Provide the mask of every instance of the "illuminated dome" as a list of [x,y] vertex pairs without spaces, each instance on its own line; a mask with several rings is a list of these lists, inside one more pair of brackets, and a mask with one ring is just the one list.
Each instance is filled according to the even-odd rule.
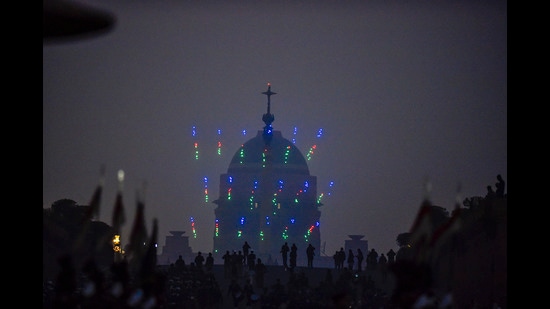
[[[270,97],[276,93],[271,91],[271,87],[268,83],[268,90],[261,93],[267,95],[267,113],[263,114],[264,128],[258,131],[256,136],[242,144],[233,156],[226,173],[220,175],[219,190],[219,197],[212,202],[217,205],[215,211],[214,243],[213,254],[218,259],[226,252],[240,248],[245,240],[252,247],[257,257],[268,260],[279,255],[281,245],[286,242],[297,245],[301,250],[310,244],[320,249],[320,202],[317,198],[317,177],[310,174],[306,159],[294,144],[282,136],[281,132],[273,129],[272,124],[275,118],[270,111]],[[302,264],[306,263],[305,256],[298,254],[298,261],[303,259]]]
[[[298,148],[291,142],[282,136],[281,131],[273,131],[272,137],[268,145],[264,138],[263,131],[260,130],[255,137],[245,142],[233,156],[228,169],[228,173],[255,171],[259,170],[265,165],[267,161],[271,162],[273,170],[277,173],[309,175],[309,171],[306,160]],[[270,158],[266,157],[270,154]]]

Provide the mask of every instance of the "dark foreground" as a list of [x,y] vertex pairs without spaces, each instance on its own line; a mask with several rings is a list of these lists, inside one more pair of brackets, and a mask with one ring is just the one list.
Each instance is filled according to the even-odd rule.
[[[176,308],[342,308],[387,308],[394,284],[394,279],[391,273],[377,269],[351,272],[347,269],[317,268],[296,267],[293,271],[285,270],[283,266],[267,266],[263,281],[245,267],[236,272],[226,271],[223,265],[214,265],[211,270],[199,270],[188,267],[183,270],[177,269],[173,266],[157,266],[155,279],[138,283],[131,276],[125,281],[121,275],[111,270],[96,272],[92,271],[76,275],[74,292],[63,293],[61,285],[69,285],[63,282],[62,275],[55,279],[46,278],[44,283],[43,308],[141,308],[145,309]],[[229,288],[232,282],[238,284],[239,288],[232,293]]]

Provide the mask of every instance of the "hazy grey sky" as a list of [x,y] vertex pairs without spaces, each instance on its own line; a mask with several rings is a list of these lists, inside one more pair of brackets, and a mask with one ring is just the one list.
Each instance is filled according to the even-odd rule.
[[[276,116],[272,126],[290,140],[306,155],[313,144],[318,147],[309,163],[310,174],[317,176],[318,193],[324,192],[320,231],[327,255],[342,247],[348,234],[364,234],[370,248],[383,252],[396,248],[396,235],[409,231],[423,197],[424,178],[428,177],[432,183],[431,202],[451,211],[455,203],[457,183],[462,183],[462,197],[485,196],[487,185],[495,185],[497,173],[507,180],[507,7],[503,1],[358,1],[123,1],[87,0],[86,2],[116,15],[117,22],[111,33],[88,39],[43,45],[43,208],[64,197],[87,205],[98,181],[100,166],[105,163],[107,175],[99,219],[110,224],[117,189],[116,174],[119,169],[125,170],[124,199],[128,237],[136,207],[135,192],[146,182],[146,219],[150,233],[153,218],[158,218],[160,246],[169,230],[185,230],[194,251],[211,252],[214,227],[214,212],[220,174],[225,173],[234,152],[264,126],[262,116],[266,111],[266,83],[272,83],[271,112]],[[209,203],[205,202],[203,177],[208,177]],[[193,142],[199,142],[200,158],[195,160]],[[190,218],[194,217],[197,239],[192,236]],[[222,141],[222,156],[217,155],[217,142]],[[198,136],[191,136],[194,125]],[[321,128],[324,135],[315,137]]]

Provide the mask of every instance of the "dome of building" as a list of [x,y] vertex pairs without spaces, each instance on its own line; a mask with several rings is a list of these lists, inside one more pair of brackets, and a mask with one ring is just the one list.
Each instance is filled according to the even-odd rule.
[[228,173],[252,171],[256,171],[265,166],[266,162],[270,162],[273,170],[277,173],[309,175],[309,171],[307,163],[304,157],[298,148],[291,142],[287,139],[283,137],[280,131],[274,131],[271,139],[268,145],[264,138],[263,131],[259,130],[256,136],[243,144],[236,152],[233,156],[228,169]]
[[[268,99],[267,112],[262,118],[265,124],[263,130],[258,130],[257,135],[242,144],[232,157],[227,172],[220,175],[219,190],[219,197],[212,202],[217,205],[215,212],[214,244],[213,253],[218,259],[227,251],[239,249],[246,240],[254,250],[257,257],[267,260],[278,257],[282,243],[295,244],[302,249],[310,245],[320,249],[320,212],[318,208],[322,205],[317,199],[317,177],[310,174],[306,159],[294,144],[282,136],[281,131],[275,131],[271,125],[275,117],[270,111],[270,96],[275,94],[268,83],[268,90],[264,93]],[[298,260],[306,258],[301,255]]]

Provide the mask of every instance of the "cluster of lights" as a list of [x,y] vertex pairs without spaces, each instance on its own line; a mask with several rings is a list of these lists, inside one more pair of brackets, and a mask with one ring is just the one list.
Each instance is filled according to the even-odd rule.
[[291,148],[290,145],[288,146],[287,147],[284,154],[284,163],[286,164],[288,163],[288,159],[290,152]]
[[332,191],[331,190],[334,185],[334,181],[330,181],[329,184],[329,191],[327,192],[328,196],[330,196]]
[[208,178],[206,177],[204,177],[204,195],[205,201],[207,204],[209,199],[208,192]]
[[[220,155],[222,154],[222,144],[221,140],[218,140],[217,145],[217,154]],[[221,136],[221,129],[219,129],[217,130],[218,136]]]
[[231,196],[232,188],[228,188],[227,193],[227,200],[231,200]]
[[268,149],[266,148],[264,148],[264,151],[262,153],[262,167],[265,168],[266,166],[266,161]]
[[[277,188],[275,193],[274,193],[271,201],[273,206],[280,210],[281,207],[277,200],[277,196],[281,193],[284,187],[284,181],[280,178],[277,183]],[[249,203],[251,211],[258,206],[255,200],[255,194],[258,187],[258,180],[254,180],[253,187],[250,192]],[[303,188],[298,190],[295,195],[294,203],[299,203],[299,198],[302,194],[307,193],[309,186],[309,182],[305,180]],[[208,184],[207,186],[208,178],[204,176],[204,187],[205,201],[208,202]],[[232,195],[232,187],[227,188],[227,194],[226,199],[231,201]],[[233,176],[228,176],[227,180],[229,184],[233,183]],[[318,198],[319,203],[323,195],[322,193]],[[331,188],[333,184],[331,181]]]
[[197,236],[195,226],[195,222],[193,217],[190,217],[191,226],[193,237],[193,238],[197,238]]
[[317,201],[317,203],[321,203],[322,198],[324,197],[324,193],[322,193],[318,196]]
[[[332,190],[331,192],[333,185],[334,187],[334,181],[330,181],[329,184],[329,192],[328,190],[327,194],[329,197],[332,193]],[[317,203],[321,203],[322,198],[324,197],[324,193],[321,193],[318,197],[317,199]]]
[[[303,237],[307,243],[309,238],[315,227],[317,227],[321,224],[317,221],[315,225],[311,225],[307,230]],[[287,240],[289,237],[288,233],[289,229],[288,225],[285,225],[281,235],[282,240]],[[215,236],[218,237],[219,235],[219,221],[217,218],[215,221]],[[237,237],[242,239],[243,235],[243,229],[238,229],[237,232]],[[246,218],[244,216],[240,218],[239,223],[242,226],[244,226],[246,222]],[[265,220],[265,224],[270,226],[270,217],[266,215]],[[265,235],[263,231],[260,231],[259,235],[261,240],[264,240]],[[290,224],[295,224],[296,222],[295,218],[290,218]]]
[[287,240],[289,236],[288,235],[288,226],[285,226],[285,227],[282,234],[282,239]]
[[113,251],[116,253],[122,253],[121,247],[120,243],[121,243],[120,239],[120,235],[119,234],[115,234],[112,240],[113,246]]
[[239,162],[240,164],[244,164],[244,145],[241,145],[241,147],[239,151],[239,156],[240,160]]
[[[192,125],[192,134],[195,160],[199,160],[199,142],[197,139],[197,127]],[[251,210],[258,208],[258,204],[255,200],[255,196],[258,186],[258,181],[254,179],[254,183],[249,200]],[[203,190],[205,204],[209,202],[208,185],[208,177],[204,177],[203,180],[204,185]],[[302,194],[306,193],[310,184],[306,181],[303,189],[299,189],[293,202],[300,203],[299,198]],[[217,155],[221,157],[222,153],[221,129],[217,129],[218,140],[217,141]],[[274,208],[273,214],[276,215],[276,209],[280,209],[281,204],[277,202],[277,193],[274,193],[272,201]],[[314,144],[307,153],[307,161],[311,160],[317,148],[317,144]],[[287,146],[283,155],[283,161],[286,165],[290,156],[291,147]],[[240,164],[244,164],[245,158],[244,143],[240,149],[238,155],[240,159]],[[265,148],[262,154],[262,167],[266,167],[267,156],[269,149]],[[193,217],[191,217],[191,224],[193,236],[195,239],[197,236]],[[219,220],[215,219],[215,236],[219,237]],[[293,132],[292,143],[296,145],[297,127],[293,127]],[[282,236],[283,240],[288,238],[288,226],[285,226]],[[272,126],[266,126],[263,133],[272,134],[273,130]],[[283,186],[283,181],[279,179],[278,184],[277,192],[282,192]],[[304,237],[308,239],[314,227],[315,226],[311,226]],[[232,187],[227,190],[227,200],[231,200]],[[326,195],[330,196],[334,182],[330,181],[329,190]],[[317,203],[321,203],[322,199],[326,193],[321,193],[317,199]],[[320,138],[323,134],[322,128],[317,131],[316,138]],[[259,236],[261,240],[264,240],[264,232],[260,231]],[[242,136],[246,136],[247,130],[243,129],[241,132]],[[269,217],[266,217],[266,225],[270,225]],[[237,237],[242,237],[242,230],[239,230]],[[243,216],[240,223],[244,225],[245,221]],[[295,219],[291,218],[291,223],[295,224]],[[231,176],[228,182],[232,182]]]
[[[313,224],[307,231],[305,235],[304,236],[305,241],[308,242],[309,242],[309,238],[315,227]],[[319,226],[319,222],[316,222],[316,226]]]
[[[197,133],[197,127],[193,124],[191,131],[193,140],[193,144],[195,160],[199,160],[199,143],[197,139],[198,134]],[[222,129],[217,129],[216,131],[218,136],[216,144],[217,144],[216,149],[218,157],[222,155],[222,143],[221,139]],[[296,138],[298,130],[296,126],[293,128],[293,132],[292,143],[296,145]],[[266,126],[264,130],[266,134],[272,134],[274,129],[270,126]],[[319,128],[316,134],[317,139],[321,138],[323,134],[323,128]],[[315,146],[310,147],[308,160],[310,160],[313,152],[318,145],[313,145]],[[247,136],[247,130],[242,128],[241,132],[242,136]],[[289,154],[287,153],[284,155],[286,156]]]
[[257,208],[257,203],[254,203],[255,191],[257,189],[258,181],[256,180],[254,180],[254,185],[252,190],[251,191],[251,195],[249,199],[250,205],[250,210],[254,209],[253,208],[253,207]]
[[[273,196],[272,200],[272,204],[273,206],[277,206],[277,193],[274,193]],[[276,213],[274,210],[273,214],[275,215]]]
[[306,156],[308,161],[311,160],[312,157],[316,148],[317,148],[317,145],[316,144],[312,146],[309,150]]
[[[195,156],[195,160],[197,160],[199,159],[199,155],[198,142],[196,141],[194,141],[194,148]],[[196,130],[196,126],[193,126],[192,129],[192,137],[195,138],[197,134]]]

